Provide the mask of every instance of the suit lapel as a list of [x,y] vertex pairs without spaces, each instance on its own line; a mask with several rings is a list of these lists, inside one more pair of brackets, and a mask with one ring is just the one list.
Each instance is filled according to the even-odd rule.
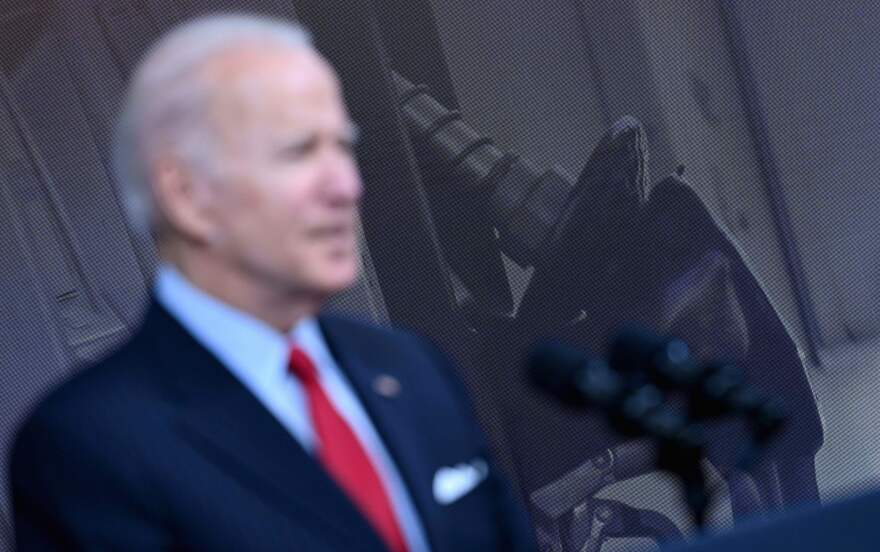
[[166,372],[164,380],[170,383],[179,401],[178,428],[182,436],[204,455],[287,513],[298,523],[313,527],[323,534],[343,536],[348,544],[356,543],[360,548],[381,550],[382,546],[365,519],[358,512],[331,478],[274,417],[249,391],[160,306],[154,303],[147,316],[144,328],[155,335],[162,370]]
[[[333,357],[348,378],[402,477],[425,530],[432,549],[439,550],[442,537],[437,528],[431,524],[437,506],[430,491],[434,468],[432,457],[426,454],[425,434],[422,430],[430,420],[420,418],[428,415],[424,404],[419,404],[416,394],[410,392],[418,382],[408,381],[405,374],[414,372],[400,364],[408,361],[409,355],[401,355],[398,348],[382,351],[382,346],[388,346],[385,340],[376,340],[374,335],[370,334],[351,322],[328,315],[321,315],[318,319],[322,332]],[[396,393],[381,393],[376,383],[391,377],[401,386]]]

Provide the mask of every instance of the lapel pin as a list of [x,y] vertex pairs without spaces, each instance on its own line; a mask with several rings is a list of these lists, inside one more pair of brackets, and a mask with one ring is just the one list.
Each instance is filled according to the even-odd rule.
[[401,390],[401,385],[398,379],[392,376],[386,374],[382,374],[373,379],[373,388],[375,392],[384,397],[388,398],[392,398],[398,395]]

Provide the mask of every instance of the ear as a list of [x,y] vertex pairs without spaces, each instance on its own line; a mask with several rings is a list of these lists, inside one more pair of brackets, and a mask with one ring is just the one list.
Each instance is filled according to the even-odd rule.
[[152,167],[153,192],[158,213],[164,221],[168,229],[189,239],[204,243],[209,242],[216,229],[216,219],[213,209],[212,193],[210,184],[196,174],[176,156],[164,155],[156,158]]

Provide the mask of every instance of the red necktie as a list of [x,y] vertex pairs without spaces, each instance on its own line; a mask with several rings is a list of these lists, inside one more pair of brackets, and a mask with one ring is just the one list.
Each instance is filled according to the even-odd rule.
[[319,441],[318,456],[324,467],[368,520],[390,550],[394,552],[407,552],[407,547],[389,498],[374,466],[354,432],[329,399],[320,384],[315,366],[302,349],[293,346],[290,353],[289,370],[298,377],[307,394],[312,424]]

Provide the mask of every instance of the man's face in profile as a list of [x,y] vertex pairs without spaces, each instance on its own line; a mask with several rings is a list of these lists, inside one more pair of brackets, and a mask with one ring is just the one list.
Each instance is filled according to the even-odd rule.
[[211,130],[217,137],[218,151],[211,177],[211,209],[215,224],[210,246],[228,261],[260,283],[297,293],[325,296],[340,291],[352,283],[358,274],[359,258],[356,230],[361,184],[352,149],[354,131],[343,102],[337,78],[328,64],[308,48],[298,51],[267,47],[245,49],[225,55],[204,67],[207,78],[219,88],[208,107]]

